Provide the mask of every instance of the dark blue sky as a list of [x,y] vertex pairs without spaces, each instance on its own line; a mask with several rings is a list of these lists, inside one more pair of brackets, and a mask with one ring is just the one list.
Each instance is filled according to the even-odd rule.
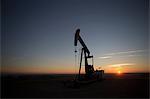
[[[111,64],[136,64],[137,71],[143,71],[147,70],[148,66],[148,4],[148,0],[3,0],[2,19],[2,26],[3,24],[2,33],[2,64],[4,68],[4,71],[17,72],[36,72],[47,72],[45,73],[61,72],[65,70],[74,71],[74,34],[76,29],[79,28],[81,29],[81,35],[88,47],[91,52],[95,58],[95,65],[99,65],[103,67],[107,70]],[[111,53],[115,53],[111,59],[104,56]],[[131,57],[126,57],[128,53],[134,55]],[[122,51],[122,54],[115,54]],[[132,70],[134,67],[130,69]]]

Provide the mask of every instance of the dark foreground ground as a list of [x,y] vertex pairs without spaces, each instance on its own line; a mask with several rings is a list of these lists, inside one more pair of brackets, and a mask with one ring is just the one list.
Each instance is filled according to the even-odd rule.
[[22,97],[29,98],[51,98],[49,97],[58,98],[124,98],[149,98],[149,74],[146,74],[143,73],[139,74],[123,74],[119,75],[115,74],[106,74],[105,76],[105,80],[99,82],[95,82],[93,83],[80,86],[80,88],[72,88],[64,87],[63,83],[61,83],[65,80],[72,78],[75,75],[19,75],[15,75],[11,76],[7,75],[1,75],[1,89],[2,93],[1,94],[3,98],[13,98],[11,97],[17,98],[15,97],[24,98]]

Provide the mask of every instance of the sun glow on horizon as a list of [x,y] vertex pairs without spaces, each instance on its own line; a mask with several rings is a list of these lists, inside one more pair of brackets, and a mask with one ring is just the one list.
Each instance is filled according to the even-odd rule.
[[116,72],[119,74],[121,74],[121,71]]

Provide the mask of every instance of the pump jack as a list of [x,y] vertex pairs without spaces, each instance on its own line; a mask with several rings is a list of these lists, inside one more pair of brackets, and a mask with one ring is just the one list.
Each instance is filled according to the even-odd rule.
[[[78,46],[77,45],[78,40],[82,46],[81,55],[80,62],[79,73],[77,78],[76,79],[76,80],[81,81],[89,81],[98,80],[102,80],[103,79],[104,71],[105,70],[96,70],[95,72],[93,65],[93,56],[90,55],[90,51],[89,50],[82,39],[80,35],[80,29],[77,29],[75,35],[74,42],[74,46]],[[83,54],[84,52],[85,64],[85,73],[81,78],[81,70],[82,60]],[[89,65],[88,63],[88,59],[92,59],[92,65]],[[75,52],[77,52],[76,49]]]
[[[89,83],[95,81],[99,81],[103,79],[104,77],[104,70],[96,70],[95,72],[93,65],[93,57],[94,56],[90,55],[90,53],[89,49],[88,49],[80,35],[80,29],[77,29],[75,35],[74,42],[74,46],[77,46],[78,40],[82,46],[81,55],[80,62],[79,73],[75,78],[73,81],[70,81],[64,82],[65,87],[68,83],[70,87],[71,86],[75,87],[81,84]],[[85,64],[85,74],[81,74],[81,69],[83,54],[84,54],[85,62],[84,60]],[[88,63],[88,59],[92,59],[92,65],[89,65]],[[75,53],[77,52],[75,49]]]

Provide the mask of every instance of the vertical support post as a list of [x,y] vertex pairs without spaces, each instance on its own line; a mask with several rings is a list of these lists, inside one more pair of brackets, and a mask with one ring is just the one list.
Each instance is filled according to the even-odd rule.
[[83,48],[82,48],[80,61],[79,73],[78,80],[80,78],[80,74],[82,62],[82,58],[83,52]]
[[94,67],[94,61],[92,56],[92,64]]
[[84,51],[85,63],[85,73],[88,74],[89,70],[87,58],[86,53],[86,51]]

